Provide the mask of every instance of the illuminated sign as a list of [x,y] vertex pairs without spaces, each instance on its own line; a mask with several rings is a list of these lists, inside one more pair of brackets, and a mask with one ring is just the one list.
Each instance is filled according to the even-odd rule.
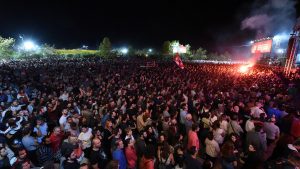
[[261,41],[255,42],[254,42],[252,46],[251,51],[252,54],[259,53],[269,53],[271,52],[272,44],[272,40],[270,39],[268,40]]

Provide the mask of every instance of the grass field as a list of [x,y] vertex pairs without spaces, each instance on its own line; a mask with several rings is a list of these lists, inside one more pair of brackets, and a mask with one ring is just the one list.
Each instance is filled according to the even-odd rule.
[[56,49],[57,54],[62,55],[94,55],[98,52],[97,50],[93,50],[79,49]]

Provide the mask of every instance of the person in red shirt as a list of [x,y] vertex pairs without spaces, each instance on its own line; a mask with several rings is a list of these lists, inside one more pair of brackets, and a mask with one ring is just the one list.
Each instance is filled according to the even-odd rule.
[[127,161],[128,169],[135,169],[136,167],[137,156],[136,153],[134,146],[134,140],[130,139],[132,138],[127,138],[125,141],[125,154]]
[[189,130],[188,137],[188,149],[189,149],[193,146],[195,146],[198,151],[200,147],[199,139],[197,133],[199,130],[199,126],[197,124],[193,124],[192,127],[192,128],[193,129]]
[[61,158],[59,157],[60,151],[59,152],[60,148],[60,147],[64,137],[64,135],[61,131],[60,127],[55,127],[53,130],[52,134],[50,136],[51,147],[53,152],[54,153],[56,158]]
[[150,144],[150,145],[147,146],[144,154],[141,159],[140,163],[139,164],[139,168],[142,169],[154,169],[154,164],[155,150],[154,146]]
[[290,133],[294,138],[299,138],[300,136],[300,117],[299,119],[300,115],[300,111],[298,111],[295,113],[296,115],[293,120],[292,123]]

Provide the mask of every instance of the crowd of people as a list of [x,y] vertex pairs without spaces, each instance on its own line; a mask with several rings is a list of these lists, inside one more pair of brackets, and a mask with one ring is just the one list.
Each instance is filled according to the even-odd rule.
[[183,70],[179,69],[174,63],[168,62],[157,63],[155,68],[141,67],[142,61],[129,60],[103,61],[96,59],[80,59],[54,60],[49,59],[2,63],[0,71],[0,169],[54,168],[67,169],[189,169],[247,169],[274,168],[295,169],[300,166],[300,122],[299,75],[295,74],[292,79],[285,79],[276,68],[262,66],[256,66],[244,74],[238,71],[238,65],[214,64],[207,63],[199,64],[186,64]]

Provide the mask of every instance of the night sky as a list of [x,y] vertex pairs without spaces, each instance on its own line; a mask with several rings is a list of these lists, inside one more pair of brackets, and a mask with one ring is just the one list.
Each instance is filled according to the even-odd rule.
[[[112,43],[113,47],[118,47],[130,45],[135,48],[153,48],[160,49],[164,40],[180,40],[181,43],[189,43],[193,48],[197,48],[201,46],[211,51],[214,51],[236,45],[241,45],[247,41],[255,37],[255,31],[247,30],[241,30],[241,21],[251,14],[253,7],[253,1],[249,0],[216,0],[212,1],[166,0],[155,1],[157,0],[121,1],[112,0],[106,1],[90,1],[62,0],[18,1],[11,0],[5,2],[1,1],[0,10],[0,36],[18,38],[19,35],[32,39],[40,43],[46,43],[54,45],[58,48],[78,48],[83,45],[87,45],[94,50],[105,36],[109,37]],[[295,8],[299,8],[299,3],[296,3]],[[299,9],[296,14],[299,17]]]

